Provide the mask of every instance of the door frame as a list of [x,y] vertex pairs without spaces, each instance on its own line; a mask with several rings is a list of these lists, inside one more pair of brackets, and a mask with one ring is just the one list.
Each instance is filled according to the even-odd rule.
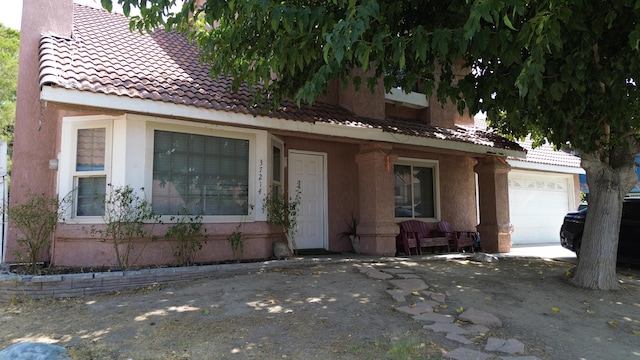
[[322,159],[323,172],[321,181],[324,192],[322,202],[323,209],[322,213],[323,219],[322,230],[323,232],[322,247],[328,251],[328,180],[327,153],[292,149],[289,149],[287,154],[288,156],[286,161],[287,167],[288,192],[290,196],[296,192],[296,182],[291,180],[293,179],[291,167],[289,167],[290,159],[293,156],[297,154],[302,155],[307,155],[320,156]]

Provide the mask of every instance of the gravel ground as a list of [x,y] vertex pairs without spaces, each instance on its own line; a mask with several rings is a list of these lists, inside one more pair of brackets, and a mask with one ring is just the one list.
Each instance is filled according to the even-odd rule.
[[503,326],[475,338],[469,347],[482,350],[488,336],[517,339],[525,343],[525,354],[543,359],[625,359],[640,358],[640,285],[638,269],[621,269],[619,273],[624,289],[615,293],[578,289],[566,282],[566,272],[574,265],[566,262],[519,258],[505,258],[496,263],[479,263],[461,259],[444,260],[432,258],[388,259],[375,263],[368,261],[346,261],[342,256],[339,261],[309,263],[299,268],[279,268],[277,264],[258,272],[168,286],[159,285],[136,291],[75,299],[34,301],[24,300],[0,305],[0,349],[20,341],[38,341],[52,343],[66,347],[73,359],[280,359],[284,358],[299,359],[390,359],[441,358],[443,354],[463,345],[422,328],[424,324],[394,309],[398,305],[386,291],[391,288],[388,281],[371,279],[357,270],[362,266],[409,268],[433,290],[446,294],[446,307],[440,311],[453,314],[462,309],[476,308],[494,314],[502,320]]

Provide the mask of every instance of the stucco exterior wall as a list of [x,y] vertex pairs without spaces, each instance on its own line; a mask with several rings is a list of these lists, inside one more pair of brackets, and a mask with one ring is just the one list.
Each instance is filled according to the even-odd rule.
[[353,75],[362,77],[363,81],[358,92],[356,92],[355,87],[351,82],[346,89],[339,87],[338,89],[338,103],[343,107],[359,116],[381,119],[385,117],[384,87],[381,81],[379,81],[374,93],[373,93],[368,89],[364,80],[367,75],[360,70],[354,70]]
[[358,174],[355,156],[358,150],[358,145],[354,144],[312,139],[307,139],[296,137],[284,137],[287,150],[300,150],[316,152],[322,152],[327,154],[327,177],[328,187],[327,191],[328,203],[328,239],[329,249],[333,251],[353,251],[349,238],[341,238],[338,234],[348,229],[345,221],[350,220],[352,214],[359,220],[359,207]]
[[466,109],[462,115],[457,111],[457,107],[449,101],[444,105],[438,102],[434,89],[434,93],[429,100],[429,115],[430,123],[435,126],[450,128],[454,127],[456,125],[462,125],[473,126],[475,121]]
[[[113,246],[111,242],[91,237],[88,232],[90,226],[62,224],[57,231],[54,246],[55,251],[53,264],[59,266],[117,266],[117,260]],[[147,228],[153,235],[157,236],[157,240],[137,239],[133,241],[134,246],[130,259],[140,266],[151,265],[177,264],[174,254],[175,241],[164,237],[169,224],[158,224]],[[273,251],[273,243],[277,241],[284,241],[281,231],[275,227],[262,222],[244,223],[241,228],[244,240],[244,251],[238,260],[272,259]],[[224,224],[205,224],[207,238],[202,243],[202,248],[196,252],[195,262],[199,263],[220,262],[235,260],[231,247],[227,239],[227,235],[234,231],[237,224],[226,223]]]

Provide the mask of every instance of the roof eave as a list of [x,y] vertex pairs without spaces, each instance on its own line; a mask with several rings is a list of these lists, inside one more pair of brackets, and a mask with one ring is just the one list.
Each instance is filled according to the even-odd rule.
[[380,129],[375,128],[318,122],[286,121],[278,118],[200,108],[189,105],[185,105],[121,96],[117,96],[45,85],[41,91],[41,100],[80,106],[86,106],[133,112],[165,117],[178,117],[214,121],[218,123],[223,123],[271,129],[284,130],[313,134],[364,140],[371,140],[409,145],[413,145],[443,149],[487,155],[522,158],[526,157],[526,151],[514,150],[467,142],[407,135],[385,132]]

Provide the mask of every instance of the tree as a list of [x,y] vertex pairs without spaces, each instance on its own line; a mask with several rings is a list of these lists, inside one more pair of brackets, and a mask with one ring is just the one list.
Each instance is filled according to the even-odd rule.
[[[300,0],[293,2],[262,0],[187,0],[177,7],[174,0],[116,0],[131,19],[131,29],[151,31],[159,27],[181,31],[197,44],[202,53],[202,60],[210,65],[212,76],[231,76],[235,88],[245,83],[253,87],[259,101],[268,99],[274,107],[284,99],[310,103],[325,90],[329,81],[353,82],[357,89],[364,83],[372,91],[377,81],[382,80],[387,91],[395,85],[409,91],[418,83],[429,96],[434,90],[442,103],[450,99],[460,110],[487,111],[491,126],[508,136],[519,138],[531,134],[538,144],[546,139],[560,146],[568,144],[580,152],[590,187],[590,201],[579,263],[572,282],[579,286],[598,289],[616,289],[616,253],[623,197],[636,181],[634,158],[638,151],[639,107],[637,84],[639,80],[640,4],[630,0],[594,2],[575,0],[458,0],[446,1],[424,0],[340,0],[326,1]],[[365,77],[354,75],[353,69],[364,69]],[[140,15],[131,16],[130,10],[141,6]],[[103,6],[110,10],[113,0],[102,0]]]
[[10,156],[12,147],[15,118],[15,111],[18,67],[19,32],[0,24],[0,139],[6,141],[8,145]]

